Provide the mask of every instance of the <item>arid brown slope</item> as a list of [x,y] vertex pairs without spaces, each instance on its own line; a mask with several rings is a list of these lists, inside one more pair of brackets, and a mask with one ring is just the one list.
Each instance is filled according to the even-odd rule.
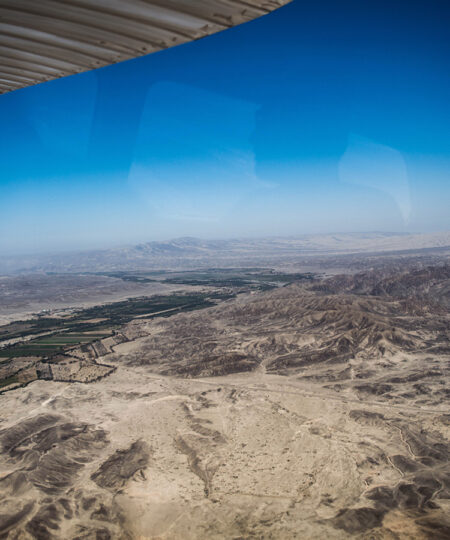
[[[342,286],[342,277],[311,286],[293,285],[268,292],[245,295],[211,308],[152,321],[136,319],[114,336],[70,351],[74,366],[105,365],[116,368],[105,378],[84,385],[83,378],[62,378],[63,382],[41,380],[1,396],[0,425],[0,537],[15,539],[85,539],[145,538],[175,540],[238,538],[284,539],[444,539],[450,537],[450,478],[449,453],[450,417],[448,413],[449,316],[444,303],[435,301],[448,286],[448,276],[440,270],[429,269],[419,275],[412,272],[355,275]],[[61,374],[71,369],[61,361]]]
[[441,305],[448,310],[450,306],[450,264],[437,265],[411,269],[407,271],[403,268],[396,271],[392,269],[358,273],[354,275],[340,275],[324,281],[314,286],[313,290],[329,293],[348,293],[388,297],[399,299],[409,299],[413,302],[435,306]]
[[147,365],[153,372],[184,377],[213,376],[246,371],[263,370],[270,373],[300,377],[334,384],[335,389],[383,396],[401,403],[404,398],[430,403],[439,403],[446,395],[444,376],[450,350],[448,335],[449,318],[442,307],[436,313],[433,306],[423,301],[413,309],[410,300],[344,293],[334,294],[312,291],[301,285],[292,285],[272,292],[248,297],[194,314],[175,316],[169,319],[153,323],[146,329],[146,323],[131,323],[126,332],[149,332],[149,337],[142,340],[138,349],[122,357],[121,361],[133,365]]

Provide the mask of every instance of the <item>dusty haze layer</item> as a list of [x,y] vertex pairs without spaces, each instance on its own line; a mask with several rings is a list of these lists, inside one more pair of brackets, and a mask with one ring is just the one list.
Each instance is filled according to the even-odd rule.
[[[0,534],[8,538],[152,538],[157,539],[288,538],[443,539],[450,536],[449,397],[449,335],[450,267],[447,255],[434,255],[432,265],[427,251],[420,256],[368,256],[346,259],[348,273],[327,278],[297,275],[295,281],[269,288],[265,270],[263,287],[246,288],[236,277],[210,280],[210,289],[239,291],[237,295],[217,297],[215,305],[159,318],[136,317],[107,336],[83,345],[72,346],[47,358],[15,357],[2,361],[4,382],[0,416]],[[22,386],[16,381],[27,369],[40,379]],[[201,282],[203,274],[196,273],[194,282]]]
[[406,251],[428,249],[448,249],[450,245],[450,232],[440,232],[431,234],[369,233],[346,233],[251,239],[209,240],[188,237],[175,239],[164,242],[150,242],[133,246],[104,250],[97,250],[50,255],[4,256],[0,262],[0,273],[21,272],[96,272],[128,270],[175,269],[261,265],[298,262],[300,258],[334,254]]

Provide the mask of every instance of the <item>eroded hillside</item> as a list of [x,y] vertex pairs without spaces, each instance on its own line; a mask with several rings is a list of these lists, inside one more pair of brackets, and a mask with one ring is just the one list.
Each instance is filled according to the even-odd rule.
[[200,310],[151,319],[135,318],[114,334],[71,349],[69,355],[51,360],[51,367],[63,374],[79,366],[104,366],[109,372],[85,385],[83,378],[40,380],[2,395],[0,434],[0,534],[7,538],[152,538],[157,539],[272,538],[380,538],[393,539],[448,538],[450,534],[449,398],[449,360],[448,265],[395,272],[379,269],[343,277],[295,283],[269,291],[253,291]]

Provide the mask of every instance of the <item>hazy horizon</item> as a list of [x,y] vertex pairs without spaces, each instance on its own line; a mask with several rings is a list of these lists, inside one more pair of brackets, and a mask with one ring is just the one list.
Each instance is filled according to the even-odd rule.
[[0,254],[48,253],[107,248],[188,236],[204,238],[253,238],[341,232],[437,232],[450,230],[450,101],[450,73],[448,69],[450,5],[437,0],[404,3],[371,2],[365,3],[320,1],[313,5],[294,2],[262,18],[193,43],[108,67],[17,91],[0,97]]
[[167,244],[190,240],[208,243],[221,242],[252,242],[278,240],[299,240],[313,238],[327,238],[340,237],[344,240],[353,237],[369,237],[373,240],[380,235],[387,238],[404,237],[426,237],[431,240],[442,235],[448,235],[450,244],[450,230],[425,232],[417,231],[385,231],[370,230],[366,231],[331,231],[315,233],[270,235],[256,235],[214,236],[194,236],[190,235],[155,238],[148,238],[134,241],[115,243],[101,243],[94,245],[69,246],[59,249],[18,251],[3,251],[2,256],[9,258],[60,256],[81,253],[97,252],[114,250],[129,249],[152,244]]

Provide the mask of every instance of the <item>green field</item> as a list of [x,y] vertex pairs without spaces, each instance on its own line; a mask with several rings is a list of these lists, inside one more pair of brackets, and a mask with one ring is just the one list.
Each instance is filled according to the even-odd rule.
[[113,330],[137,317],[151,318],[156,317],[168,317],[179,311],[186,311],[198,309],[214,305],[215,301],[231,298],[230,294],[212,293],[214,294],[195,293],[197,294],[177,294],[144,298],[136,298],[89,308],[75,312],[71,316],[62,318],[39,318],[34,320],[11,323],[0,328],[0,341],[20,337],[30,336],[44,332],[49,332],[49,334],[31,340],[0,349],[0,358],[10,358],[24,356],[33,356],[50,357],[62,352],[69,347],[85,343],[89,343],[112,334]]
[[177,273],[164,279],[165,283],[222,287],[255,290],[266,290],[290,283],[313,279],[313,274],[309,273],[284,273],[267,270],[243,269],[213,269],[208,271],[189,271]]

